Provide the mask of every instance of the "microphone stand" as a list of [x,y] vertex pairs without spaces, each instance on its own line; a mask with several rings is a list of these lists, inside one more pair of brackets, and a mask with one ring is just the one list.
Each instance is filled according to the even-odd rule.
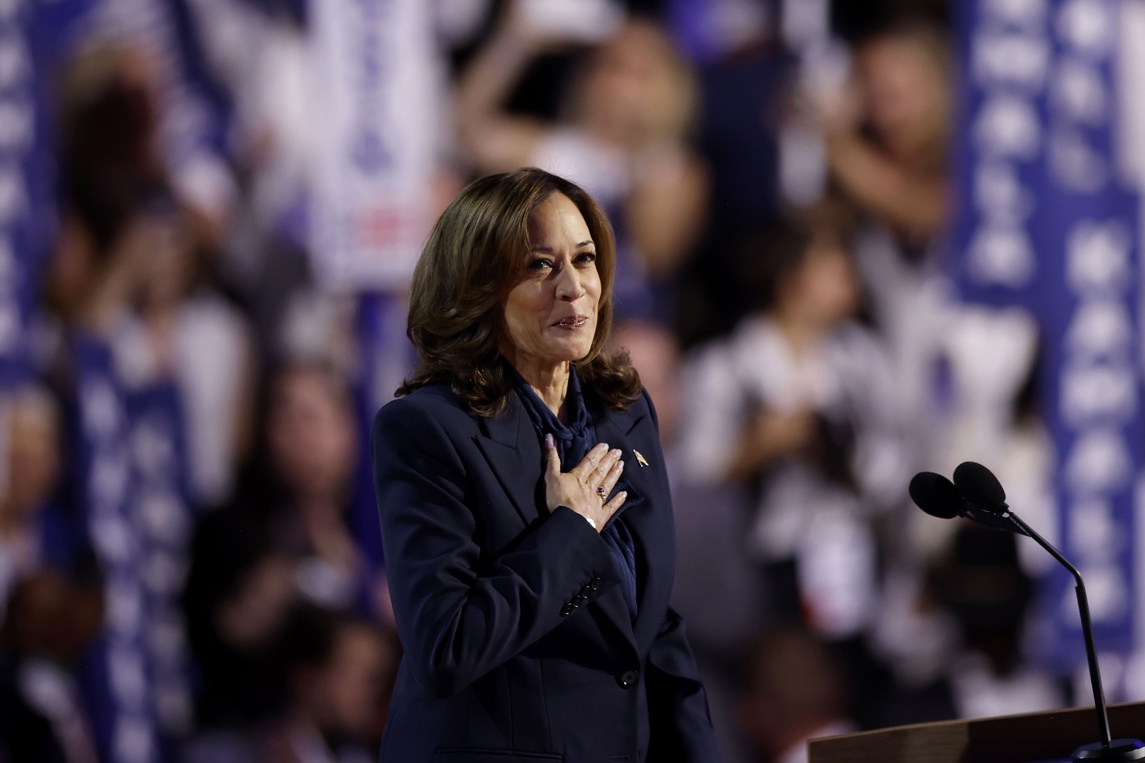
[[1007,507],[1000,516],[1011,521],[1015,526],[1038,543],[1071,573],[1076,582],[1075,590],[1079,608],[1100,735],[1100,742],[1083,745],[1074,751],[1071,757],[1071,761],[1097,761],[1101,763],[1116,763],[1145,760],[1145,744],[1136,739],[1111,739],[1109,724],[1095,647],[1087,595],[1081,574],[1060,552]]

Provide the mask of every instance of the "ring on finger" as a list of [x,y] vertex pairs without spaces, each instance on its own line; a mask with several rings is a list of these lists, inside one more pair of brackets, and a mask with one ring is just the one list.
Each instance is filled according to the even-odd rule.
[[596,487],[596,492],[603,501],[607,496],[607,492],[603,485]]

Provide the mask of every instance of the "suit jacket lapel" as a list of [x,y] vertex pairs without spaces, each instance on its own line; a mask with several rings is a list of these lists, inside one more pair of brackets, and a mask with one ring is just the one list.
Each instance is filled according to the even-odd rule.
[[531,524],[542,515],[543,507],[536,502],[536,466],[543,463],[543,455],[538,436],[530,420],[515,397],[511,397],[506,410],[498,417],[480,419],[481,434],[474,438],[525,525]]
[[625,509],[623,518],[634,538],[637,548],[637,615],[635,623],[630,622],[628,610],[621,596],[616,597],[620,605],[613,613],[613,617],[623,618],[638,646],[645,647],[650,643],[659,624],[655,618],[643,616],[650,601],[661,586],[668,571],[661,569],[653,570],[649,563],[650,556],[660,558],[665,550],[664,539],[656,537],[656,513],[651,507],[670,501],[666,482],[656,478],[662,471],[662,466],[650,468],[640,464],[636,456],[638,450],[644,458],[659,451],[659,444],[640,442],[644,430],[655,435],[655,429],[650,424],[638,431],[638,426],[645,421],[645,416],[634,416],[631,409],[623,411],[608,410],[598,418],[597,429],[598,440],[621,450],[625,468],[621,481],[642,497],[642,501]]

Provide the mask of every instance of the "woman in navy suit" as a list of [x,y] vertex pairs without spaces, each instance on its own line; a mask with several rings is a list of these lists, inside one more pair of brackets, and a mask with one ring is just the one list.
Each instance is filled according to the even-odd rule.
[[675,566],[672,509],[654,409],[626,356],[606,353],[616,255],[610,225],[599,207],[579,186],[540,170],[530,168],[478,180],[465,189],[437,221],[413,275],[408,333],[420,355],[420,367],[376,417],[372,434],[372,457],[395,620],[404,650],[382,748],[383,763],[600,763],[609,761],[715,763],[719,760],[703,688],[679,616],[668,607]]

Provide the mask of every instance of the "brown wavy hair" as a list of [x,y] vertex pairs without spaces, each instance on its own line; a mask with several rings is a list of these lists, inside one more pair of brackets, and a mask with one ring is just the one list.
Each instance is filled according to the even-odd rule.
[[428,384],[444,383],[478,415],[491,417],[503,412],[509,390],[500,348],[505,335],[503,308],[505,297],[519,277],[530,244],[527,229],[530,217],[551,195],[562,194],[571,200],[583,216],[596,248],[596,264],[602,287],[595,335],[587,356],[573,363],[585,388],[611,408],[625,409],[642,394],[639,378],[626,353],[610,353],[604,349],[613,318],[612,289],[616,266],[616,246],[611,226],[597,202],[581,188],[565,179],[531,166],[509,173],[491,175],[474,181],[448,206],[434,226],[414,270],[411,285],[407,335],[419,353],[420,363],[412,378],[406,379],[396,392],[400,397]]

